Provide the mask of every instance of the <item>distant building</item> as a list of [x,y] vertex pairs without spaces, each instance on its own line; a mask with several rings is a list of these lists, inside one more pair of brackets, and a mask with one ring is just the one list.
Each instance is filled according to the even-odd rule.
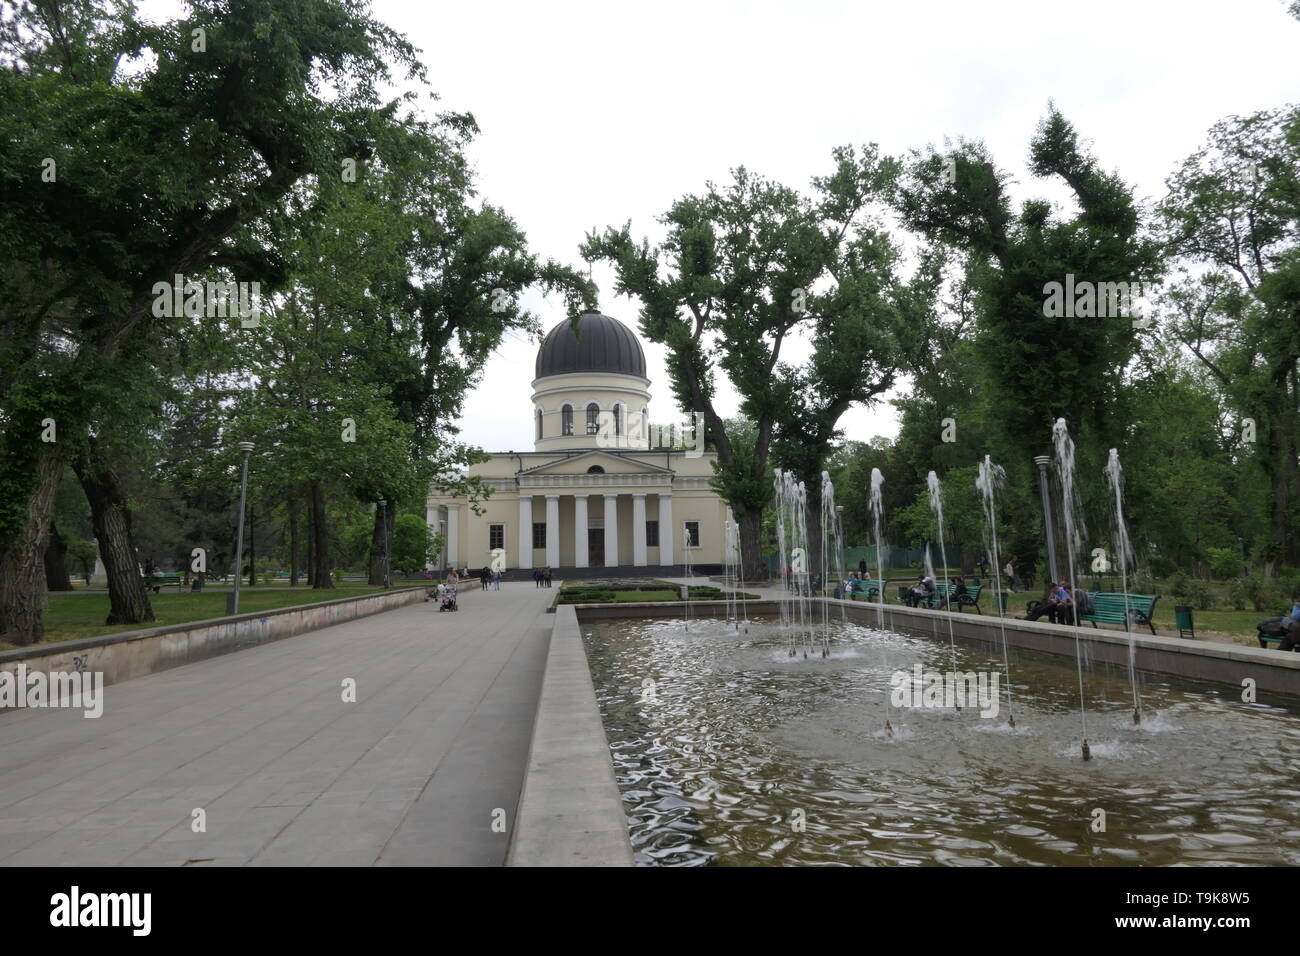
[[[493,490],[476,516],[466,500],[431,492],[426,505],[429,525],[446,536],[437,568],[488,566],[494,549],[503,549],[506,568],[558,568],[643,567],[650,570],[684,564],[717,566],[724,562],[726,505],[708,486],[716,453],[703,451],[703,434],[693,434],[686,423],[687,447],[669,448],[668,436],[650,435],[650,394],[643,349],[636,334],[620,321],[594,311],[580,316],[578,336],[567,319],[551,329],[537,353],[533,389],[534,451],[494,453],[489,460],[469,469]],[[674,428],[680,447],[681,423]]]

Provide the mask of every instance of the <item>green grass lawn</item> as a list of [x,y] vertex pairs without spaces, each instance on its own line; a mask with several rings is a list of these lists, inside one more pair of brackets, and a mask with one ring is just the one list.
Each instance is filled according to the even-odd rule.
[[[45,620],[45,636],[42,643],[51,643],[149,627],[169,625],[225,616],[228,589],[197,592],[165,592],[148,596],[157,619],[146,624],[104,625],[110,606],[108,593],[51,593]],[[301,586],[291,590],[241,590],[239,612],[244,613],[357,596],[382,589],[368,586],[346,586],[325,590],[315,590]],[[0,650],[12,649],[15,645],[0,642]]]
[[672,590],[664,590],[660,591],[614,591],[614,603],[624,603],[666,601],[675,601],[680,600],[680,594]]

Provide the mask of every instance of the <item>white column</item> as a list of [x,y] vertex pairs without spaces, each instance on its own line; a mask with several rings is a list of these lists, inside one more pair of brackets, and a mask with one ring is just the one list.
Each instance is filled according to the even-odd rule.
[[659,531],[660,565],[664,566],[673,565],[673,553],[676,531],[673,524],[671,495],[659,494]]
[[546,560],[548,566],[555,568],[559,566],[559,495],[546,495]]
[[574,525],[575,567],[584,568],[589,567],[588,536],[588,519],[587,494],[574,494]]
[[459,568],[459,506],[450,502],[447,506],[447,528],[446,532],[447,542],[445,551],[447,558],[448,566],[455,568]]
[[606,493],[604,497],[605,553],[605,567],[617,567],[619,562],[618,513],[617,505],[618,495]]
[[[437,531],[438,513],[437,506],[426,505],[426,525],[432,530]],[[435,565],[426,562],[425,570],[433,570]]]
[[519,568],[524,569],[529,569],[533,567],[532,560],[532,505],[531,496],[521,496],[519,500],[518,517],[518,552]]
[[643,567],[647,565],[645,494],[633,494],[632,496],[633,512],[633,564],[637,567]]

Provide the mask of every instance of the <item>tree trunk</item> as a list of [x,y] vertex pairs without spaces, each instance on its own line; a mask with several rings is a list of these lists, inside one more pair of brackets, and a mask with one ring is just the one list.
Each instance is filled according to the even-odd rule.
[[249,512],[248,533],[249,539],[248,564],[249,574],[248,587],[254,587],[256,583],[255,554],[255,539],[254,535],[255,521],[255,512],[250,501],[249,506]]
[[[825,569],[823,565],[823,531],[821,519],[821,504],[820,485],[815,491],[811,484],[805,481],[806,496],[806,537],[808,550],[807,561],[811,580],[825,582]],[[831,556],[831,565],[834,566],[834,558]]]
[[44,580],[43,557],[54,497],[63,474],[64,464],[63,448],[54,442],[41,444],[34,467],[35,480],[18,521],[13,538],[0,546],[0,640],[22,646],[37,642],[43,637],[43,615],[47,602]]
[[373,586],[381,586],[386,583],[391,559],[390,551],[394,526],[394,510],[391,502],[376,505],[370,552],[369,572],[368,583]]
[[324,489],[321,482],[317,480],[310,483],[313,545],[312,549],[313,569],[313,589],[331,589],[333,585],[329,556],[328,531],[326,521]]
[[299,568],[299,519],[298,502],[296,497],[291,497],[288,502],[290,546],[290,587],[296,587],[298,582]]
[[1283,378],[1278,384],[1283,386],[1271,395],[1268,404],[1268,423],[1261,462],[1270,482],[1270,546],[1265,574],[1271,578],[1279,565],[1293,565],[1298,563],[1297,555],[1300,551],[1300,543],[1293,532],[1294,480],[1295,439],[1292,426],[1295,418],[1290,408],[1290,399]]
[[93,526],[106,572],[110,597],[110,613],[106,620],[108,625],[142,623],[155,619],[138,563],[131,528],[131,518],[126,495],[115,470],[93,442],[87,451],[73,460],[74,468],[91,508]]
[[44,553],[44,565],[47,591],[68,591],[72,590],[67,562],[67,545],[59,533],[57,527],[51,521],[47,546]]
[[966,548],[959,545],[960,565],[960,570],[963,577],[973,577],[976,566],[976,556]]
[[761,511],[743,510],[737,513],[733,505],[733,514],[737,523],[742,554],[743,571],[742,576],[745,582],[764,582],[769,576],[763,559],[761,535],[762,517]]

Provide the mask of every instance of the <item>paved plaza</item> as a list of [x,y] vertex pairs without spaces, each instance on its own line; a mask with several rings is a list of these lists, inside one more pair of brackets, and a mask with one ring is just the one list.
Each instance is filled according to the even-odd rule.
[[[524,775],[553,618],[544,611],[556,591],[510,582],[499,591],[463,593],[457,613],[440,613],[430,601],[107,687],[103,717],[86,720],[80,710],[24,710],[0,716],[0,865],[503,865]],[[344,702],[344,681],[355,679],[356,703]],[[207,832],[194,832],[195,810],[202,810]]]

